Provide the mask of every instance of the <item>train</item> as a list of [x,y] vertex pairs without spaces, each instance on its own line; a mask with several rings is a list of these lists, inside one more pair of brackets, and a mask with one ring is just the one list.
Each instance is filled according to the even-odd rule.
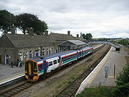
[[93,53],[93,47],[86,47],[76,50],[67,51],[54,54],[44,57],[42,56],[34,58],[31,58],[25,61],[25,78],[30,81],[35,81],[39,80],[40,77],[50,73],[55,70],[67,65],[80,59],[88,55]]

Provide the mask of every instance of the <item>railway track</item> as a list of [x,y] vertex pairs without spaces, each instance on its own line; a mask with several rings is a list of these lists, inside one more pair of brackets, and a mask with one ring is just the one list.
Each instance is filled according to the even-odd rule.
[[[28,88],[29,88],[35,84],[39,82],[44,80],[45,79],[52,76],[53,75],[57,73],[58,73],[56,69],[56,73],[55,71],[54,74],[49,74],[47,77],[43,78],[43,80],[41,79],[40,81],[32,83],[30,83],[25,80],[18,82],[15,84],[13,82],[13,85],[9,85],[6,87],[3,86],[2,89],[0,86],[1,91],[0,89],[0,97],[11,97],[15,95]],[[61,92],[57,97],[75,97],[71,95],[73,95],[73,92],[74,94],[77,89],[77,87],[78,85],[79,86],[82,81],[83,80],[79,80],[84,78],[79,77],[81,78],[79,78],[73,82],[77,84],[75,85],[77,85],[76,87],[73,83],[72,85],[71,83],[70,88],[68,87],[65,89],[62,91]],[[70,93],[65,96],[60,96],[61,95],[65,92],[63,91],[71,91],[71,93]],[[101,47],[100,47],[96,49],[95,49],[94,53],[98,51],[99,49],[105,47],[103,46]],[[70,67],[71,66],[73,65],[69,65],[63,69],[59,70],[61,71]],[[87,71],[87,72],[91,72],[91,68]],[[84,76],[86,74],[83,75],[81,76]],[[66,89],[68,88],[69,88],[70,89]],[[89,73],[85,73],[87,74]]]
[[0,92],[0,97],[10,97],[20,92],[21,91],[22,91],[32,86],[32,83],[28,83],[27,81],[22,81],[24,82],[21,82],[15,85],[10,88],[8,88]]
[[75,97],[76,92],[82,82],[92,71],[99,63],[102,59],[107,53],[109,51],[110,47],[108,47],[106,51],[99,59],[100,60],[97,60],[94,64],[90,66],[91,67],[87,69],[89,70],[87,70],[80,76],[76,79],[68,86],[59,93],[56,97]]

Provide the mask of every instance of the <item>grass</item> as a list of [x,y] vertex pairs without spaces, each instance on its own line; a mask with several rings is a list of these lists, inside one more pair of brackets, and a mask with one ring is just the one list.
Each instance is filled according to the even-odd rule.
[[[129,48],[125,47],[124,49],[127,53],[128,55],[129,53]],[[125,56],[126,58],[127,63],[129,64],[129,56]]]
[[112,89],[114,88],[104,87],[97,87],[95,88],[86,88],[82,93],[77,95],[77,97],[112,97]]

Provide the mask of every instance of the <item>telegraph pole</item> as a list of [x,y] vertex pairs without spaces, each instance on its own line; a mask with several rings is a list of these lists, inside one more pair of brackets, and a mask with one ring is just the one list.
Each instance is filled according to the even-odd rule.
[[116,68],[114,64],[114,79],[116,75],[115,73],[116,71],[115,70]]

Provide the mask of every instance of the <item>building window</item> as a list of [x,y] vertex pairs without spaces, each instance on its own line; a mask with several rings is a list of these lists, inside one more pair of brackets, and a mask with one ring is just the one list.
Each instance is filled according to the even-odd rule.
[[49,53],[48,49],[46,52],[46,55],[50,54]]
[[19,52],[19,57],[22,62],[23,60],[23,53],[21,52]]
[[29,58],[32,58],[32,51],[30,51],[29,54]]
[[45,53],[45,51],[43,47],[41,51],[41,56],[45,55],[44,51]]
[[49,54],[51,54],[51,50],[49,50]]
[[39,53],[37,51],[36,54],[37,58],[39,55]]
[[39,50],[35,50],[35,56],[38,57],[39,55]]

